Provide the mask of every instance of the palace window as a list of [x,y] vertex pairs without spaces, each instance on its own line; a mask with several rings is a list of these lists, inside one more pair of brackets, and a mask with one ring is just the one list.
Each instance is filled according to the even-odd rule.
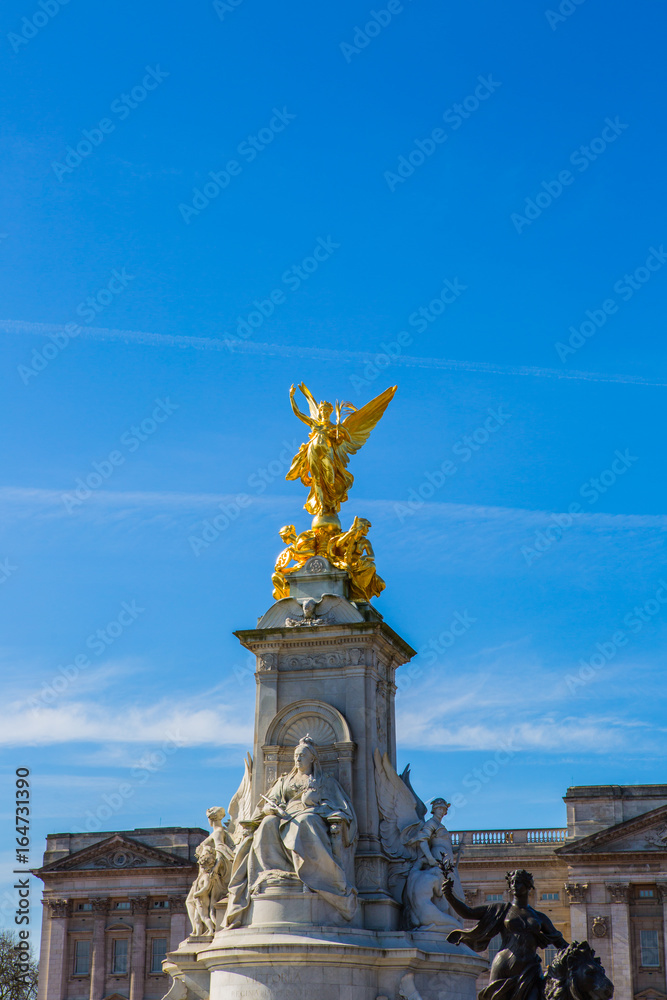
[[90,971],[90,962],[91,942],[88,940],[76,940],[74,947],[74,975],[89,975]]
[[150,969],[151,973],[162,973],[162,961],[166,958],[167,948],[167,940],[164,938],[152,938],[151,943],[151,958]]
[[92,911],[92,903],[88,902],[81,902],[76,904],[76,911]]
[[654,898],[654,890],[649,888],[638,889],[638,897],[641,899],[650,899]]
[[551,945],[544,949],[542,961],[543,963],[543,967],[546,971],[547,968],[555,958],[557,953],[557,948]]
[[495,901],[504,901],[504,893],[486,893],[486,901],[492,902]]
[[118,938],[113,941],[112,960],[112,973],[122,975],[126,975],[128,971],[128,938]]
[[169,900],[155,900],[152,904],[152,909],[169,909]]
[[541,894],[541,900],[559,900],[559,892],[545,892]]
[[128,910],[132,907],[129,901],[119,901],[115,903],[115,909],[119,909]]
[[660,967],[660,953],[658,935],[658,930],[640,930],[640,941],[641,963],[642,967],[653,968]]

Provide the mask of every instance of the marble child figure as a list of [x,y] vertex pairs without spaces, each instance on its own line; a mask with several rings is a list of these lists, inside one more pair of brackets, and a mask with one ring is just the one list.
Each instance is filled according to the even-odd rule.
[[224,807],[212,807],[207,810],[207,816],[213,832],[196,848],[196,855],[199,868],[197,877],[191,887],[186,900],[186,908],[190,919],[193,935],[211,935],[215,933],[215,907],[226,895],[233,854],[233,845],[221,822],[226,814]]
[[252,892],[263,884],[279,884],[297,880],[328,902],[347,920],[351,920],[356,910],[357,894],[346,873],[348,855],[353,849],[357,833],[357,825],[354,810],[345,792],[335,779],[323,773],[314,741],[305,735],[294,750],[294,768],[276,781],[246,824],[247,836],[237,850],[229,886],[229,899],[225,922],[226,927],[240,927],[250,905]]

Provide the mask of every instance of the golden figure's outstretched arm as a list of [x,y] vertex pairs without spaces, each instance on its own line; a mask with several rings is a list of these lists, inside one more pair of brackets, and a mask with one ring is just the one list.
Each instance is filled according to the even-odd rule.
[[[295,401],[294,397],[296,390],[296,386],[292,385],[290,389],[290,400],[293,411],[296,416],[309,427],[312,427],[312,419],[300,411]],[[304,388],[303,383],[299,387],[303,392]],[[312,413],[312,406],[311,411]]]

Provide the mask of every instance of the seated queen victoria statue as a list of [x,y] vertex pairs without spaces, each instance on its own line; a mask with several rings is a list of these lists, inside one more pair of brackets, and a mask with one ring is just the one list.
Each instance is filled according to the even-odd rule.
[[298,880],[330,904],[347,920],[353,919],[357,904],[357,894],[347,875],[357,834],[357,824],[354,810],[345,792],[335,779],[323,773],[314,741],[307,735],[301,739],[294,752],[294,768],[277,780],[258,806],[250,820],[245,823],[246,836],[237,849],[229,885],[229,898],[225,921],[225,927],[238,927],[243,923],[253,893],[265,885],[284,885]]

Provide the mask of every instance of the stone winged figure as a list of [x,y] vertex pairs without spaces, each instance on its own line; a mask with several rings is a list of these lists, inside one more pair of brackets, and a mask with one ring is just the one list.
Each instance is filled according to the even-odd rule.
[[[348,492],[353,483],[353,476],[347,470],[350,455],[354,454],[366,443],[371,432],[384,413],[396,390],[396,386],[389,388],[359,409],[348,402],[332,404],[324,400],[318,404],[305,384],[301,383],[299,388],[308,402],[309,415],[300,411],[295,401],[296,386],[292,385],[289,393],[293,412],[309,429],[308,441],[301,445],[286,476],[286,480],[299,480],[310,489],[304,508],[313,516],[338,523],[337,512],[348,497]],[[335,424],[330,418],[335,414]]]
[[393,879],[394,897],[404,905],[404,922],[408,928],[426,930],[447,930],[461,926],[443,895],[442,884],[443,867],[450,871],[455,893],[462,899],[464,895],[456,867],[451,837],[442,822],[450,805],[441,797],[432,801],[432,816],[426,821],[426,807],[412,790],[409,780],[409,767],[399,778],[386,753],[382,755],[377,748],[374,755],[377,799],[380,816],[380,836],[385,853],[398,862]]

